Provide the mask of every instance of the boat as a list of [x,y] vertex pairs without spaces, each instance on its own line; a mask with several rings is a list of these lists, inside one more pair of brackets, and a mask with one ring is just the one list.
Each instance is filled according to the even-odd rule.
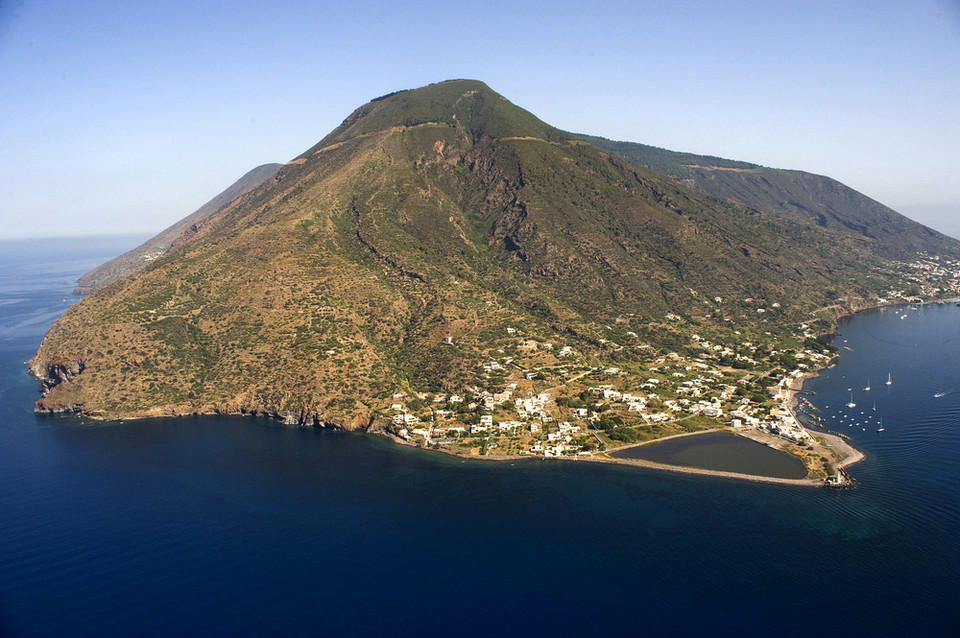
[[853,400],[853,396],[851,391],[850,400],[851,401],[847,403],[847,408],[852,408],[856,407],[856,403]]
[[868,378],[866,386],[864,387],[864,391],[870,391],[871,389],[870,383]]
[[892,378],[889,372],[888,374],[888,380],[886,381],[886,385],[892,385]]
[[885,428],[884,427],[882,422],[882,418],[881,416],[879,426],[877,430],[877,432],[883,432]]

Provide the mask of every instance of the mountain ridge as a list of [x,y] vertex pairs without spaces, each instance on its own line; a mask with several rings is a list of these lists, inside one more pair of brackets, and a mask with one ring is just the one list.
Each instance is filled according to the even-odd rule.
[[251,188],[276,174],[284,165],[274,163],[261,165],[250,170],[235,182],[195,211],[134,248],[83,274],[78,280],[74,294],[84,295],[121,278],[134,274],[148,263],[166,252],[182,233],[186,231],[193,225],[199,223],[215,211],[227,205]]
[[680,181],[697,191],[712,196],[736,201],[752,208],[792,219],[884,241],[879,248],[889,257],[904,258],[919,251],[939,252],[951,250],[956,240],[909,218],[832,178],[799,170],[770,168],[756,164],[706,155],[678,152],[632,142],[619,142],[592,135],[577,135],[598,147]]

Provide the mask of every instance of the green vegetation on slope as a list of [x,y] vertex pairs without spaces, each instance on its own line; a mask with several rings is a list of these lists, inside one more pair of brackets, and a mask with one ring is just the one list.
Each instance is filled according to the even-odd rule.
[[956,254],[955,240],[909,219],[878,202],[830,178],[795,170],[783,170],[709,156],[681,153],[630,142],[617,142],[594,136],[577,135],[581,138],[608,152],[678,180],[698,192],[722,199],[740,203],[747,207],[786,219],[817,226],[871,241],[870,251],[887,258],[910,259],[918,252]]

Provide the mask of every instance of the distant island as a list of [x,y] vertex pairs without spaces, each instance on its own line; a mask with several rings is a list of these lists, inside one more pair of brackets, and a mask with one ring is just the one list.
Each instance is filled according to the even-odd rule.
[[193,226],[232,202],[240,195],[274,175],[282,168],[282,164],[265,164],[252,169],[230,186],[194,212],[159,233],[142,244],[87,272],[80,277],[74,294],[85,295],[116,280],[132,275],[154,260],[165,254],[179,237],[190,230]]
[[149,259],[140,259],[126,276],[96,285],[51,328],[29,368],[44,384],[36,409],[108,420],[198,414],[261,414],[289,424],[379,432],[403,443],[465,456],[491,458],[569,458],[663,465],[624,458],[617,450],[682,434],[722,430],[761,442],[802,460],[806,477],[776,479],[803,485],[825,480],[862,456],[837,436],[807,430],[794,414],[798,385],[837,355],[826,339],[840,317],[870,307],[960,296],[960,244],[828,178],[568,133],[550,126],[475,80],[455,80],[382,96],[356,110],[326,138],[281,168],[263,167],[238,193],[198,215]]

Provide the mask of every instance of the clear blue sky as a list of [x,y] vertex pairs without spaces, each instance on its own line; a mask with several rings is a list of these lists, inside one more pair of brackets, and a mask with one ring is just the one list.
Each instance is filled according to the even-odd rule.
[[922,222],[960,236],[960,185],[960,4],[957,0],[717,2],[346,2],[66,1],[0,0],[0,238],[111,233],[152,233],[189,214],[256,164],[288,161],[321,139],[356,107],[384,93],[452,78],[476,78],[551,124],[567,130],[828,175]]

